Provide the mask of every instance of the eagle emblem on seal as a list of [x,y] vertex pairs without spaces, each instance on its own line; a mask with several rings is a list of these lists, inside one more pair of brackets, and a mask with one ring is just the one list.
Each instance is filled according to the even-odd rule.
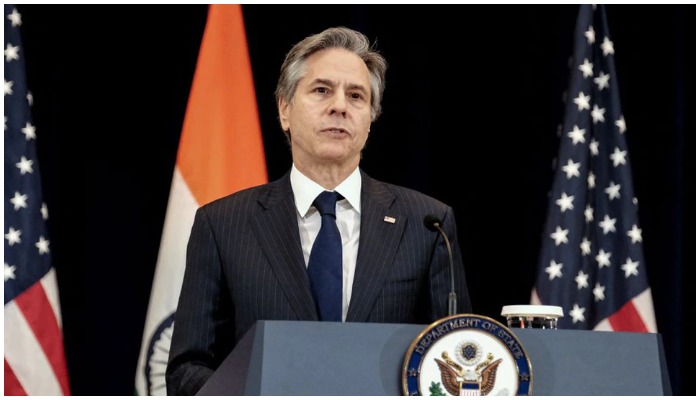
[[446,351],[441,354],[442,360],[435,358],[434,360],[437,364],[439,369],[443,386],[447,392],[454,396],[466,395],[477,396],[487,396],[493,389],[495,384],[498,367],[503,359],[494,360],[494,354],[488,353],[485,360],[477,365],[473,368],[461,365],[451,359]]

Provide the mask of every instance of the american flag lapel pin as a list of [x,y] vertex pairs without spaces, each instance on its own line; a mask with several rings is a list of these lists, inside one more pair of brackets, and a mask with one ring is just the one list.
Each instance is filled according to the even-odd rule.
[[397,221],[396,220],[394,217],[386,216],[384,218],[384,222],[390,223],[393,224]]

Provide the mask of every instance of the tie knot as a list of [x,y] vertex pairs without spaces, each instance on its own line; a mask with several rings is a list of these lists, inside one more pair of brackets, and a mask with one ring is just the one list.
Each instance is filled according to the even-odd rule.
[[321,215],[331,215],[335,217],[336,202],[337,202],[340,195],[336,192],[323,191],[314,201],[313,204],[318,210]]

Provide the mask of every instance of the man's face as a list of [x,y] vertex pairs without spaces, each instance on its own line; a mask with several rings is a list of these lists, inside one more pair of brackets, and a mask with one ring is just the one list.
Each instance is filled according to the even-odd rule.
[[291,104],[281,100],[278,107],[282,128],[290,131],[293,161],[300,168],[319,164],[352,167],[359,165],[360,154],[367,140],[371,122],[371,98],[369,72],[363,61],[353,53],[343,49],[332,48],[316,52],[307,59],[305,76],[299,82]]

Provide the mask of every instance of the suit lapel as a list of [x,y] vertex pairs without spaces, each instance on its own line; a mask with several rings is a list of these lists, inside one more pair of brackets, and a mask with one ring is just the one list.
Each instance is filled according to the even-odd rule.
[[395,196],[381,183],[362,173],[361,222],[361,227],[359,247],[351,300],[346,321],[351,322],[364,322],[368,317],[371,310],[384,283],[405,227],[406,217],[391,212],[391,206],[395,200]]
[[301,249],[295,205],[288,174],[270,185],[270,190],[260,196],[259,201],[265,211],[252,221],[253,229],[264,252],[283,289],[285,294],[300,320],[318,320],[318,317],[311,292]]

